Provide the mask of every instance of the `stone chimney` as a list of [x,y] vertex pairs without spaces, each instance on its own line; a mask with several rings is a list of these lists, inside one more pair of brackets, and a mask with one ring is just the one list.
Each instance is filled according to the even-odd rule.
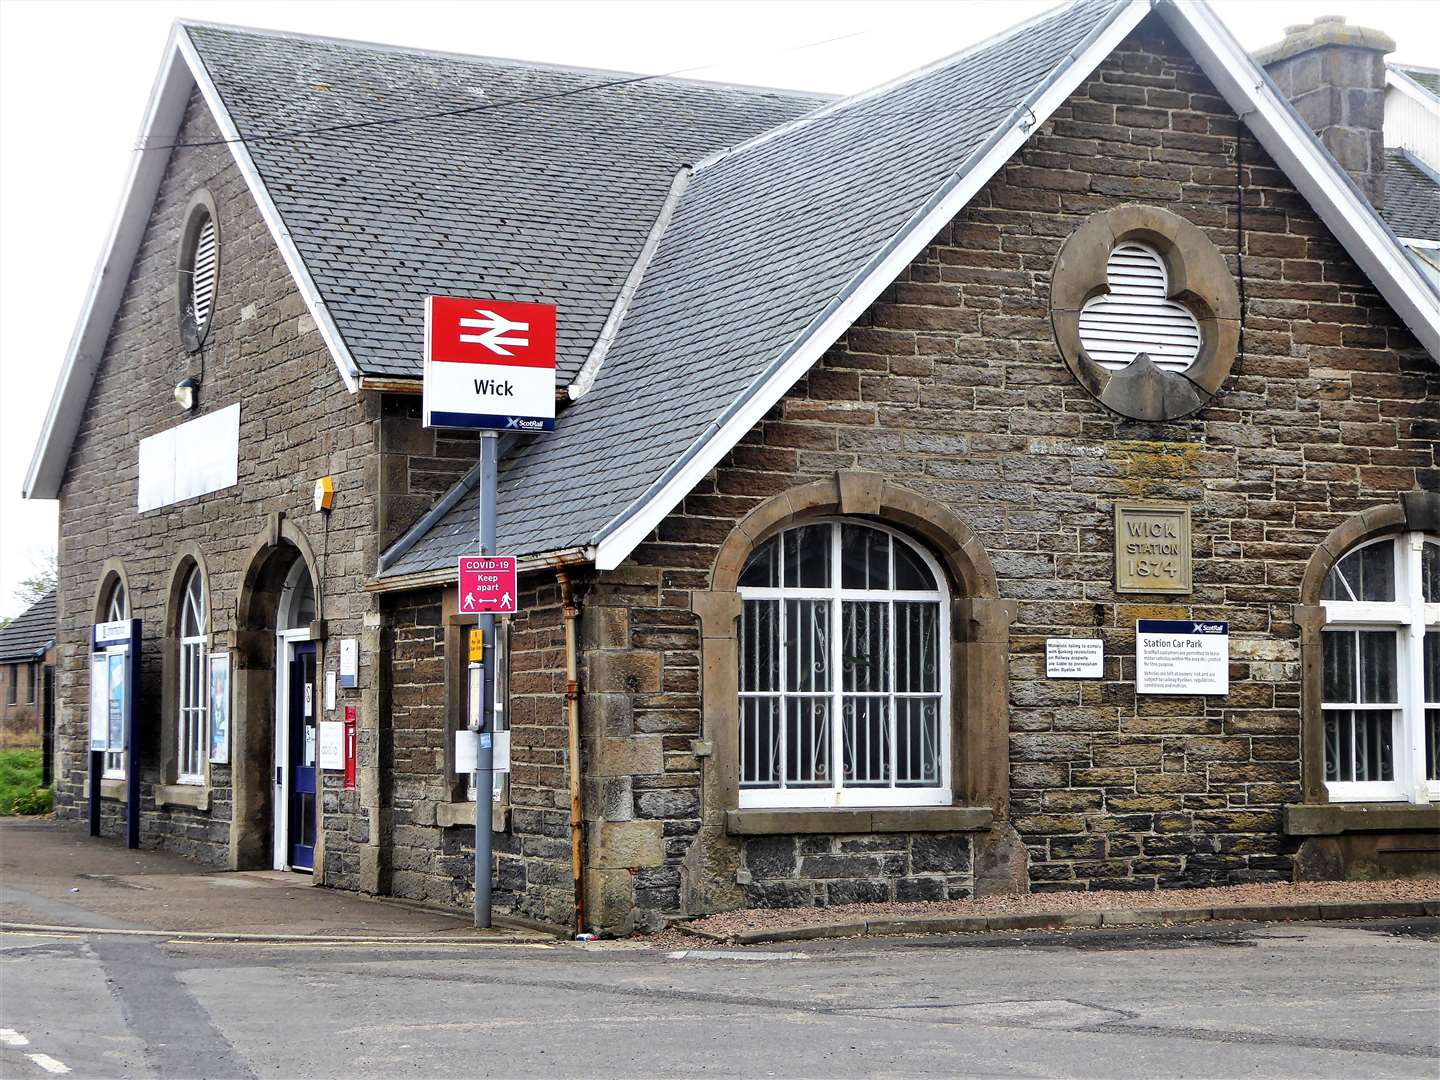
[[1343,16],[1321,16],[1311,24],[1287,27],[1283,41],[1257,51],[1255,57],[1378,211],[1385,203],[1385,161],[1383,135],[1385,82],[1384,56],[1396,49],[1394,40],[1380,31],[1347,25]]

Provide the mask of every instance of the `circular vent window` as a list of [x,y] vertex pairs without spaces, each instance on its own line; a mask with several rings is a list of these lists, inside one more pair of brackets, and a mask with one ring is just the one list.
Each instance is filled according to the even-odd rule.
[[186,215],[181,244],[177,277],[179,318],[182,340],[189,351],[199,350],[208,335],[214,311],[218,284],[219,256],[219,238],[214,202],[206,192],[199,192],[192,200]]

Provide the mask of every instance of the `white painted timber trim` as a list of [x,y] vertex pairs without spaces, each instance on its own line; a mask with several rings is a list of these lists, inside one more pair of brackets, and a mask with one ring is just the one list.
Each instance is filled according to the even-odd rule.
[[597,537],[595,565],[600,571],[615,569],[835,342],[1030,137],[1151,10],[1149,0],[1132,0],[1093,39],[1086,49],[1066,65],[1028,107],[1034,124],[1013,123],[940,199],[905,225],[884,257],[875,262],[853,284],[844,299],[804,332],[786,360],[721,424],[711,424],[687,453],[682,466],[663,481],[658,490],[652,488],[609,529]]
[[1440,362],[1440,298],[1423,279],[1395,237],[1337,163],[1274,87],[1271,82],[1204,3],[1158,0],[1157,10],[1234,110],[1427,351]]
[[197,52],[186,28],[180,24],[176,40],[180,51],[189,65],[194,80],[211,111],[222,135],[227,141],[236,162],[326,346],[348,390],[353,394],[359,390],[359,370],[262,179],[245,143]]
[[[135,150],[122,195],[82,306],[24,483],[23,494],[26,499],[57,499],[74,436],[78,429],[115,317],[116,317],[168,162],[168,155]],[[147,104],[139,136],[141,148],[152,138],[171,141],[180,128],[192,84],[188,71],[176,48],[178,25],[172,31]]]
[[1386,74],[1386,85],[1393,87],[1416,102],[1436,117],[1440,119],[1440,101],[1412,79],[1403,71],[1387,65]]

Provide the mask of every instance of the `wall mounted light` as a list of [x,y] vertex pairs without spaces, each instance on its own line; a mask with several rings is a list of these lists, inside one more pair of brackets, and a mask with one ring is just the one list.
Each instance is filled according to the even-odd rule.
[[174,398],[181,409],[188,412],[194,408],[196,395],[199,385],[197,381],[189,376],[177,383],[174,389]]

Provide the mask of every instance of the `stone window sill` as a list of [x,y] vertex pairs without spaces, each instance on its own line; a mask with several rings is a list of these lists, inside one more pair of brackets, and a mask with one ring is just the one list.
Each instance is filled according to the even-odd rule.
[[1331,803],[1327,804],[1293,804],[1285,806],[1284,825],[1286,834],[1298,836],[1319,836],[1358,832],[1414,830],[1440,831],[1440,803],[1423,804],[1375,803]]
[[[435,808],[435,824],[441,828],[474,827],[476,809],[474,801],[466,800],[438,803]],[[508,806],[497,805],[492,799],[491,805],[492,823],[492,832],[504,832],[508,825]]]
[[126,781],[124,777],[116,778],[102,778],[100,788],[101,798],[121,802],[125,802],[127,797],[126,786]]
[[183,807],[205,811],[210,810],[211,794],[208,786],[184,784],[160,785],[155,788],[155,800],[157,807],[169,806],[176,807]]
[[990,807],[952,806],[830,809],[799,808],[781,809],[739,809],[726,811],[726,830],[729,835],[844,834],[918,832],[964,832],[985,831],[991,828],[993,815]]

